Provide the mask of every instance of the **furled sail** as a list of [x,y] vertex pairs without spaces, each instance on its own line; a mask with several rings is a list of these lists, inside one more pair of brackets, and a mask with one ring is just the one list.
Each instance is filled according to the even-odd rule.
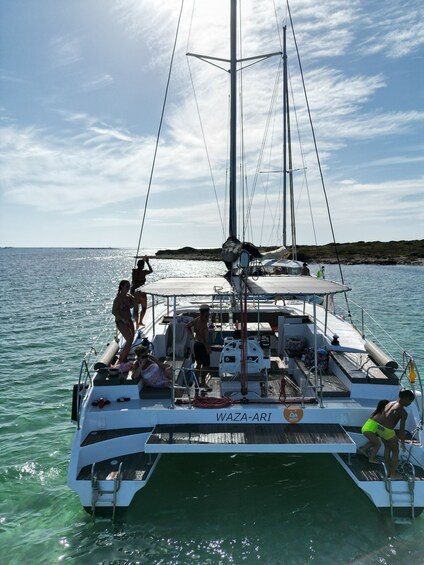
[[265,260],[278,260],[287,258],[290,254],[290,252],[285,246],[281,246],[281,247],[275,249],[267,252],[261,252],[262,258]]

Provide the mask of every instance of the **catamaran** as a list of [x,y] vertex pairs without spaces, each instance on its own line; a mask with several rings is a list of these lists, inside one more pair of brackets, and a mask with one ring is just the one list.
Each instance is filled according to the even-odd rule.
[[[221,276],[171,278],[161,279],[143,286],[149,305],[143,321],[145,325],[137,330],[128,359],[134,359],[134,348],[140,345],[172,366],[171,387],[153,387],[132,379],[127,366],[119,365],[118,360],[125,341],[118,331],[99,355],[91,348],[82,361],[78,383],[73,388],[72,419],[76,425],[67,482],[78,495],[83,507],[94,515],[100,511],[114,512],[130,505],[136,493],[147,485],[163,454],[186,453],[217,453],[330,454],[378,509],[388,509],[393,519],[416,518],[424,509],[424,449],[422,444],[423,396],[419,370],[412,355],[403,350],[400,364],[366,336],[364,326],[339,313],[337,303],[340,297],[347,302],[348,284],[301,274],[301,265],[296,256],[295,233],[292,207],[292,252],[289,260],[283,252],[267,255],[240,236],[237,224],[237,74],[241,67],[271,57],[280,57],[283,67],[284,161],[283,165],[284,191],[292,196],[293,186],[285,30],[282,51],[243,59],[237,55],[237,0],[230,0],[230,60],[190,54],[215,65],[229,65],[231,113],[230,126],[230,204],[228,238],[223,247],[223,272]],[[402,388],[412,389],[416,399],[407,409],[405,452],[401,452],[397,472],[402,479],[393,481],[381,448],[373,464],[358,450],[367,442],[360,429],[381,399],[395,400]],[[191,336],[186,324],[197,316],[201,305],[209,311],[209,329],[210,365],[207,370],[207,388],[202,386],[193,361]],[[284,221],[283,242],[285,248],[287,236]]]

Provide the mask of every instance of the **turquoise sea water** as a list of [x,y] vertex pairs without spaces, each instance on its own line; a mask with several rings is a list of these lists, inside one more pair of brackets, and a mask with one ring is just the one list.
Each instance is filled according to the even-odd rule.
[[[132,250],[1,249],[0,254],[2,356],[0,410],[1,442],[0,477],[0,564],[65,562],[83,564],[177,563],[268,564],[340,563],[371,564],[424,563],[424,514],[411,526],[395,526],[369,503],[331,456],[257,455],[164,455],[149,485],[139,493],[130,509],[113,524],[102,519],[94,523],[65,483],[74,427],[70,422],[71,388],[77,378],[82,357],[102,328],[109,323],[111,304],[119,279],[127,277],[132,266]],[[395,335],[398,343],[414,355],[424,378],[423,316],[424,304],[424,267],[402,266],[345,266],[345,281],[353,286],[352,299],[372,311],[383,326],[372,329],[391,348],[385,332]],[[153,260],[154,277],[188,274],[207,275],[224,272],[220,263]],[[337,278],[337,268],[329,265],[326,276]]]

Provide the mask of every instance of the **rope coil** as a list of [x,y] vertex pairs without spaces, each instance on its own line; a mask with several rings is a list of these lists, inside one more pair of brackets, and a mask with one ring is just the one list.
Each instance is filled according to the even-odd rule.
[[192,405],[197,408],[223,408],[231,406],[232,403],[230,399],[226,398],[212,397],[197,397],[193,400]]

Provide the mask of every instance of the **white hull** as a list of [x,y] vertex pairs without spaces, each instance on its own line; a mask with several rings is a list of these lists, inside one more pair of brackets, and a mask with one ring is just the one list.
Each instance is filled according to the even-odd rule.
[[[123,384],[95,384],[88,388],[80,409],[79,427],[75,436],[68,476],[68,484],[79,495],[82,505],[88,509],[128,507],[137,491],[146,486],[162,453],[331,453],[377,508],[404,508],[409,512],[413,506],[415,512],[424,507],[424,456],[420,433],[416,434],[404,457],[413,461],[418,472],[411,491],[411,482],[406,475],[403,481],[384,480],[384,465],[377,466],[382,480],[359,480],[348,461],[362,460],[364,478],[371,473],[367,459],[357,454],[357,447],[366,442],[359,430],[381,398],[396,399],[400,387],[396,379],[387,379],[380,370],[373,370],[376,378],[368,378],[364,341],[354,327],[320,307],[293,301],[286,304],[261,303],[261,314],[274,313],[280,322],[271,335],[271,351],[284,365],[284,369],[304,392],[281,400],[270,390],[265,397],[261,397],[257,383],[249,381],[248,403],[240,402],[240,383],[236,380],[223,384],[217,374],[211,380],[214,398],[231,397],[234,403],[228,407],[206,408],[194,407],[185,390],[181,401],[170,398],[140,398],[138,385],[128,381]],[[305,376],[299,368],[301,361],[286,356],[281,334],[285,332],[285,341],[291,335],[286,321],[311,318],[315,309],[317,335],[307,335],[314,324],[292,324],[298,334],[302,327],[310,346],[315,339],[324,340],[327,345],[331,336],[336,332],[345,351],[336,351],[337,361],[331,355],[328,373],[332,373],[329,390],[313,399],[314,389],[301,383]],[[161,305],[155,307],[156,323],[152,319],[152,309],[146,316],[147,325],[142,337],[150,338],[157,356],[169,354],[171,323],[159,324],[169,312]],[[409,410],[407,429],[412,433],[417,427],[421,417],[415,403]],[[353,372],[350,379],[346,368],[341,370],[341,355]],[[100,398],[111,401],[102,408],[92,404]],[[135,475],[125,476],[125,464],[135,469]],[[120,461],[124,461],[121,476],[117,478]],[[331,388],[336,380],[340,389],[332,393]],[[187,303],[175,311],[187,313]],[[191,358],[179,362],[190,368]],[[94,462],[97,475],[97,481],[91,469]],[[214,328],[211,339],[217,338]]]

